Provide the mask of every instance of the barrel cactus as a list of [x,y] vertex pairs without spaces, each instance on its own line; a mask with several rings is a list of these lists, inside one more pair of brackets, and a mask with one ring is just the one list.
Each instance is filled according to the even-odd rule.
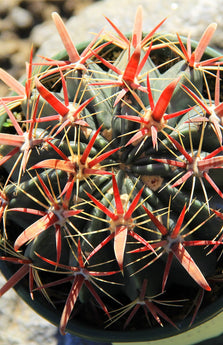
[[[221,55],[207,48],[216,28],[215,24],[209,25],[198,43],[175,35],[157,33],[165,19],[148,34],[142,34],[142,8],[138,7],[132,34],[126,36],[107,18],[115,33],[103,30],[88,44],[75,47],[60,16],[54,12],[52,16],[66,50],[55,58],[44,57],[35,63],[31,52],[27,68],[26,82],[20,83],[0,69],[0,77],[15,93],[0,99],[1,109],[0,157],[1,175],[1,263],[11,272],[6,283],[0,290],[1,296],[11,287],[21,284],[31,303],[37,301],[59,316],[60,332],[78,332],[76,324],[80,324],[105,334],[127,334],[147,330],[147,339],[155,328],[161,338],[159,326],[177,333],[195,324],[199,315],[222,296],[222,253],[223,187],[222,170],[223,164],[222,127],[223,105],[221,97]],[[86,332],[81,336],[90,336]]]

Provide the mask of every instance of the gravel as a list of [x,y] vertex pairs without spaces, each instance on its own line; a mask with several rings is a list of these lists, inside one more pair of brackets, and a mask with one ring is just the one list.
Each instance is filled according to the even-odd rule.
[[[25,64],[24,62],[29,60],[30,47],[33,45],[34,51],[35,53],[43,42],[51,35],[54,28],[51,18],[51,12],[56,11],[66,20],[75,15],[95,1],[96,0],[0,0],[0,66],[6,70],[16,78],[20,78],[25,73]],[[0,95],[3,96],[8,93],[8,88],[0,82]]]

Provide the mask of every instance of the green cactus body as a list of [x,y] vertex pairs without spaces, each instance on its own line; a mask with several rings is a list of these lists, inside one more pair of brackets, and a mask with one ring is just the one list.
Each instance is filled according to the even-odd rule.
[[[2,262],[11,269],[13,263],[22,264],[21,277],[17,272],[16,281],[29,273],[30,287],[24,282],[26,294],[30,293],[36,308],[41,304],[55,307],[55,320],[49,315],[49,320],[60,324],[61,332],[70,331],[84,336],[85,325],[93,329],[92,338],[114,337],[125,341],[136,329],[138,341],[158,338],[153,331],[163,325],[160,338],[183,330],[222,296],[222,252],[223,187],[222,105],[220,95],[221,58],[204,52],[214,31],[213,25],[206,30],[207,41],[202,38],[194,55],[186,56],[186,48],[167,36],[150,35],[146,42],[142,40],[140,30],[133,29],[133,40],[119,36],[119,47],[109,41],[95,43],[87,50],[80,49],[75,55],[67,32],[61,33],[69,58],[61,55],[59,60],[47,60],[48,68],[36,66],[26,93],[14,107],[15,100],[1,99],[2,118],[9,119],[12,127],[2,125],[0,139],[2,181],[1,202],[2,230]],[[63,27],[58,15],[54,14],[55,23]],[[209,64],[202,63],[202,55],[211,59]],[[141,7],[136,14],[136,22],[140,20]],[[193,305],[200,298],[200,310]],[[30,59],[30,72],[34,66]],[[0,291],[4,293],[8,287],[3,287]]]

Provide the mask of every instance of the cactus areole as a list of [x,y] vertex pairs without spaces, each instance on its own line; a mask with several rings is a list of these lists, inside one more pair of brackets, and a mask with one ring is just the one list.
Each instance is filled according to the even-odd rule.
[[222,132],[223,114],[222,83],[222,56],[208,47],[217,25],[210,24],[198,43],[174,34],[159,34],[163,20],[148,34],[142,34],[142,8],[138,7],[132,33],[126,36],[106,17],[112,31],[103,30],[89,43],[75,47],[60,16],[54,12],[52,16],[66,50],[55,58],[43,57],[34,63],[31,51],[25,83],[20,83],[1,69],[0,78],[14,93],[0,99],[0,109],[1,229],[1,268],[8,281],[0,289],[1,296],[12,287],[40,314],[59,327],[62,334],[67,332],[98,341],[149,341],[179,334],[197,326],[221,312],[223,292],[222,234],[223,224],[223,180],[222,176],[223,158]]

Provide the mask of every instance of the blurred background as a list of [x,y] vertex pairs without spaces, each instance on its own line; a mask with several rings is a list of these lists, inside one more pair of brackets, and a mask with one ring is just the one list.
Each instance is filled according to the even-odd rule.
[[[28,61],[31,44],[33,45],[35,53],[51,32],[53,24],[51,18],[51,12],[56,11],[66,20],[75,15],[78,15],[80,11],[98,0],[0,0],[0,67],[6,70],[15,77],[17,78],[21,77],[24,73],[25,66],[24,61]],[[3,96],[9,91],[4,85],[0,84],[0,95]]]

